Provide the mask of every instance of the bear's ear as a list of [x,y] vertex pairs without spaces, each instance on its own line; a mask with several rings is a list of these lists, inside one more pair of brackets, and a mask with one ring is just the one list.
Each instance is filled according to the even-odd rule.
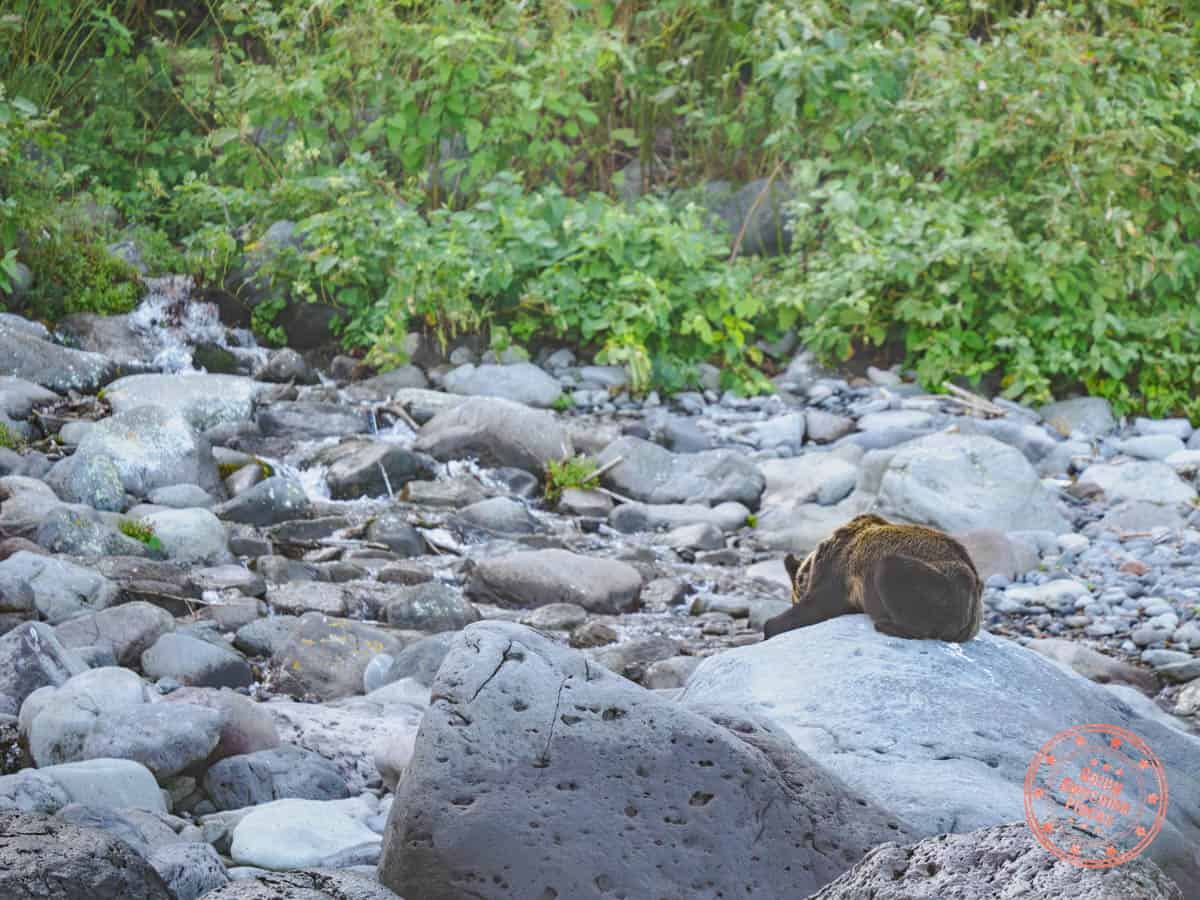
[[802,562],[793,555],[789,553],[785,557],[784,561],[785,569],[790,580],[794,582],[796,574]]

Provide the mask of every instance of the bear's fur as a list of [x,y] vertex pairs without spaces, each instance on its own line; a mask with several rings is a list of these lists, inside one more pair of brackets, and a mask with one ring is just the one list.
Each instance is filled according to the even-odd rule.
[[964,642],[977,635],[982,620],[982,583],[964,545],[943,532],[925,526],[892,524],[878,515],[860,515],[837,530],[802,561],[789,554],[784,562],[792,584],[793,608],[765,622],[764,630],[766,638],[841,615],[865,611],[879,631],[894,636]]

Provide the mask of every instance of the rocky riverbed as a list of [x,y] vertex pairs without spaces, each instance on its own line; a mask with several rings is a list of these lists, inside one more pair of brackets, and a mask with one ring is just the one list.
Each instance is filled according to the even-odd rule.
[[[1037,896],[1200,897],[1200,510],[1196,509],[1200,435],[1187,421],[1115,420],[1105,401],[1078,397],[1035,410],[964,393],[932,397],[895,372],[831,373],[792,347],[769,397],[722,394],[717,369],[703,371],[701,391],[632,399],[622,369],[585,363],[569,350],[479,355],[466,340],[444,357],[414,338],[412,364],[379,374],[341,356],[318,368],[294,350],[266,351],[191,298],[185,280],[162,279],[130,316],[72,316],[54,336],[36,323],[0,314],[0,569],[0,895],[29,897],[33,879],[49,879],[53,897],[328,898],[839,897],[979,897],[1022,870],[1037,871]],[[966,543],[986,581],[986,634],[961,648],[887,638],[852,616],[761,643],[761,623],[789,603],[781,556],[808,551],[835,527],[866,510],[944,528]],[[1097,720],[1138,732],[1164,760],[1172,809],[1161,836],[1138,862],[1085,874],[1040,850],[1021,820],[1024,767],[1055,730]],[[543,499],[546,465],[580,453],[601,465],[600,489],[569,488],[553,507]],[[894,890],[895,855],[924,860]]]

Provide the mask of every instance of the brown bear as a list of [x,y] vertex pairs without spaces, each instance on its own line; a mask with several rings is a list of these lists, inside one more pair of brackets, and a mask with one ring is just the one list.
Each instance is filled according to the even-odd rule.
[[982,619],[982,582],[964,546],[945,533],[925,526],[893,524],[875,514],[860,515],[835,531],[801,562],[789,553],[784,562],[792,584],[793,608],[765,622],[765,638],[844,614],[866,612],[881,633],[902,637],[964,642],[977,635]]

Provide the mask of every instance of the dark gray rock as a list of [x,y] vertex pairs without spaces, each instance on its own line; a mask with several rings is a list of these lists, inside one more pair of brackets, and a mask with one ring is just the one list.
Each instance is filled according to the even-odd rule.
[[228,521],[266,527],[293,520],[309,518],[312,514],[312,506],[302,485],[296,480],[283,476],[271,476],[215,508],[213,512],[220,518]]
[[638,607],[642,578],[636,568],[617,560],[583,556],[558,549],[519,552],[485,559],[477,563],[467,590],[468,597],[476,601],[509,608],[533,608],[552,603],[573,603],[595,613],[616,613],[632,611]]
[[197,842],[179,842],[158,847],[150,853],[147,860],[163,880],[177,900],[196,900],[204,896],[211,896],[211,892],[228,884],[230,880],[223,864],[215,849],[209,843]]
[[368,397],[378,400],[386,400],[391,398],[399,391],[410,389],[426,389],[429,384],[424,372],[416,365],[403,365],[357,383],[349,389],[350,395]]
[[598,463],[603,466],[620,457],[622,461],[604,474],[603,479],[608,487],[630,498],[650,504],[702,503],[714,505],[729,501],[742,503],[751,509],[756,508],[765,486],[764,477],[755,464],[743,455],[729,450],[717,450],[684,454],[676,454],[640,438],[623,437],[609,445],[598,457]]
[[21,704],[33,691],[45,686],[58,686],[87,668],[75,652],[63,647],[50,626],[40,623],[26,623],[0,636],[0,692]]
[[12,376],[60,393],[72,390],[92,394],[116,376],[116,364],[102,355],[67,348],[42,339],[24,328],[14,327],[12,320],[2,320],[0,324],[0,376]]
[[393,660],[383,680],[386,685],[406,678],[410,678],[426,686],[431,685],[456,636],[455,632],[445,632],[415,641],[393,656]]
[[428,453],[440,460],[467,458],[476,458],[485,466],[510,466],[541,474],[549,461],[569,458],[574,452],[570,438],[553,414],[499,398],[474,398],[435,415],[422,428],[414,445],[415,451]]
[[148,857],[153,848],[178,842],[178,837],[174,831],[153,813],[144,810],[130,809],[126,811],[74,802],[66,805],[54,813],[57,819],[75,826],[102,830],[126,843],[144,857]]
[[793,213],[786,206],[794,195],[791,189],[777,180],[758,179],[748,183],[724,199],[717,200],[725,192],[717,190],[713,197],[716,202],[714,210],[729,231],[731,243],[742,237],[738,252],[743,255],[776,256],[789,251],[791,245]]
[[397,628],[434,633],[459,630],[480,618],[479,613],[471,603],[465,600],[460,591],[440,582],[432,581],[420,585],[399,588],[392,594],[395,598],[387,604],[386,615],[388,624]]
[[233,688],[249,686],[254,680],[250,667],[243,657],[234,651],[185,634],[168,633],[161,636],[152,647],[143,653],[141,663],[146,676],[153,679],[172,678],[184,685]]
[[406,517],[400,513],[386,513],[374,519],[369,526],[367,532],[367,540],[385,545],[391,552],[403,557],[419,556],[425,553],[425,541],[419,531],[407,521]]
[[437,475],[431,459],[395,444],[366,440],[351,440],[321,451],[314,459],[315,463],[327,466],[326,479],[332,499],[350,500],[362,497],[387,497],[400,494],[403,487],[410,481],[433,478]]
[[151,552],[146,544],[118,530],[119,516],[103,513],[83,505],[58,505],[41,521],[36,534],[37,543],[50,552],[56,554],[86,557],[107,556],[146,556]]
[[316,384],[319,380],[316,373],[299,352],[289,348],[282,348],[272,352],[264,365],[255,375],[257,380],[274,383],[286,383],[291,382],[304,385]]
[[153,868],[125,843],[100,830],[80,827],[34,813],[0,814],[0,896],[19,900],[174,900],[174,896]]
[[82,613],[105,609],[117,601],[118,589],[112,582],[90,569],[59,559],[21,551],[0,562],[0,612],[35,612],[51,624],[57,624]]
[[[1110,868],[1085,868],[1054,857],[1035,840],[1025,821],[958,834],[938,835],[904,847],[891,841],[875,849],[853,869],[812,896],[810,900],[986,900],[1017,896],[1027,900],[1058,900],[1065,897],[1081,900],[1184,900],[1184,893],[1153,863],[1143,857]],[[1100,841],[1088,833],[1078,832],[1076,840],[1090,858],[1099,853]]]
[[589,658],[608,669],[633,681],[641,683],[649,667],[656,663],[676,656],[682,648],[682,642],[674,638],[658,635],[638,637],[589,651]]
[[266,406],[258,413],[257,422],[263,434],[267,436],[280,436],[295,440],[314,440],[334,436],[361,434],[368,432],[368,420],[362,411],[348,406],[330,403],[302,402],[289,401],[276,403]]
[[291,632],[299,621],[299,616],[291,615],[271,615],[241,627],[237,630],[235,638],[235,647],[242,652],[254,656],[272,656],[286,644]]
[[64,647],[77,648],[105,645],[111,648],[116,662],[121,666],[134,667],[139,665],[143,654],[164,634],[174,630],[176,622],[170,613],[150,603],[142,601],[134,601],[97,612],[77,617],[62,623],[55,628],[55,634]]
[[204,900],[401,900],[398,896],[371,879],[336,870],[302,870],[294,872],[262,874],[250,879],[237,880],[206,895]]
[[351,795],[345,779],[334,766],[320,755],[291,745],[223,759],[211,767],[204,777],[204,789],[217,809],[232,810],[288,798],[319,800],[341,799]]
[[[1025,771],[1041,746],[1058,732],[1080,724],[1103,723],[1133,731],[1153,749],[1170,778],[1170,801],[1162,831],[1145,853],[1180,884],[1200,884],[1200,860],[1193,851],[1200,841],[1200,740],[1142,717],[1104,688],[1013,642],[984,633],[964,644],[892,638],[875,631],[866,615],[848,615],[792,631],[767,641],[707,658],[688,681],[681,703],[729,703],[746,710],[766,712],[788,732],[799,747],[865,795],[907,820],[923,837],[1023,820]],[[952,690],[953,703],[929,699],[945,697]]]
[[523,626],[489,621],[469,627],[457,641],[439,673],[406,776],[401,780],[385,833],[379,880],[400,894],[430,900],[461,898],[601,897],[726,896],[803,897],[845,871],[880,841],[908,835],[907,830],[800,754],[773,724],[730,710],[690,711],[589,664],[583,655]]

